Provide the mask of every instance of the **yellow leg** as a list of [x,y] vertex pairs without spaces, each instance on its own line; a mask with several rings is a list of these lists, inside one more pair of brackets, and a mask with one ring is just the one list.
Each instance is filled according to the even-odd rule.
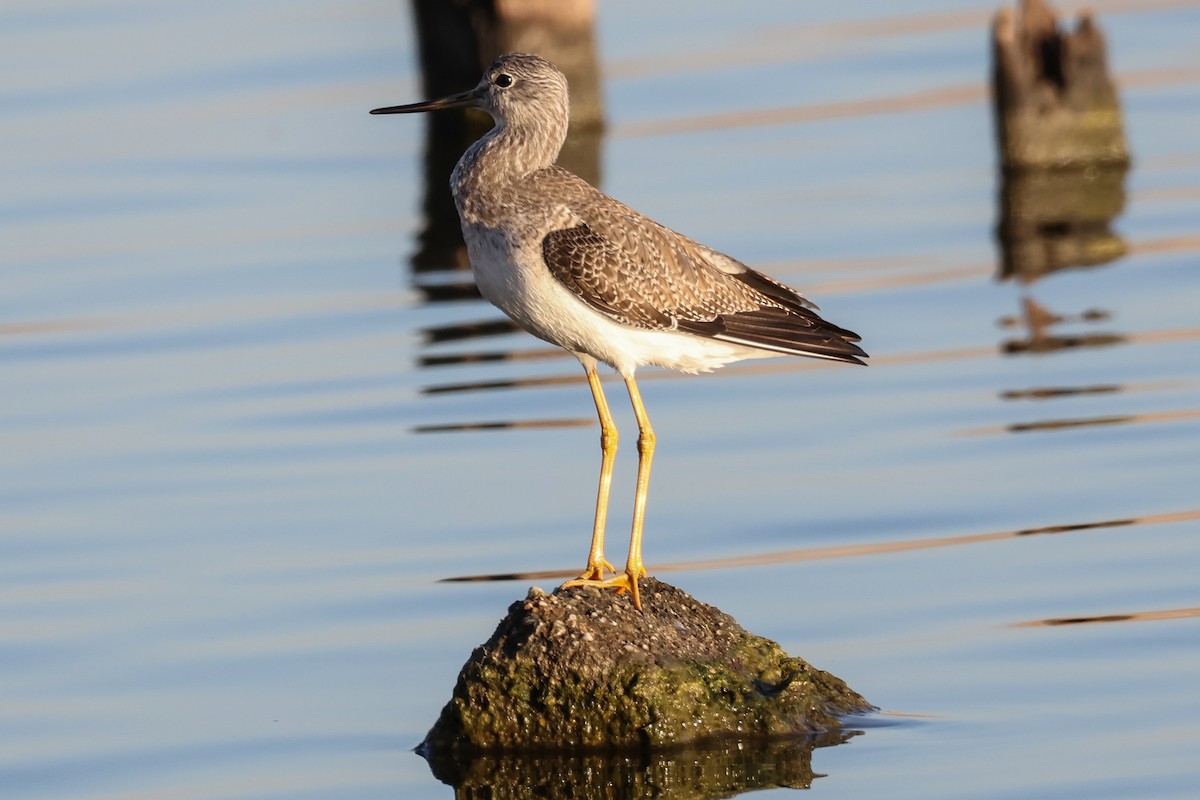
[[633,519],[629,551],[625,572],[635,607],[641,609],[637,580],[641,577],[646,577],[646,572],[642,558],[642,543],[644,516],[653,455],[655,448],[656,438],[634,378],[631,374],[625,380],[639,428],[638,448],[639,460]]
[[586,367],[588,381],[595,403],[601,427],[602,462],[596,504],[594,525],[586,570],[579,576],[580,580],[593,581],[604,580],[606,572],[614,572],[614,567],[604,558],[603,549],[607,512],[614,465],[619,436],[604,395],[595,367]]
[[[634,378],[630,375],[625,380],[639,428],[638,448],[639,454],[638,474],[628,559],[623,573],[607,578],[603,577],[602,567],[613,569],[602,557],[603,526],[607,503],[612,467],[616,446],[616,430],[603,398],[594,370],[589,370],[588,377],[601,419],[604,460],[602,466],[600,493],[598,498],[596,528],[593,537],[588,569],[580,578],[565,582],[564,586],[589,586],[601,588],[614,588],[621,592],[628,590],[631,594],[635,608],[641,609],[638,580],[647,575],[642,558],[642,539],[644,516],[652,459],[655,446],[655,436]],[[611,446],[603,432],[607,426],[612,430]]]

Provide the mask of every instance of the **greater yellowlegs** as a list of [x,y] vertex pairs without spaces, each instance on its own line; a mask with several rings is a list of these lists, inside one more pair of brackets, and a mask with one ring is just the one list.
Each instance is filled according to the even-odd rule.
[[[600,422],[602,457],[593,532],[585,572],[565,584],[627,589],[639,610],[638,578],[646,576],[642,558],[642,528],[655,439],[634,375],[638,366],[652,364],[692,373],[705,372],[740,359],[789,354],[863,364],[858,335],[819,318],[815,305],[787,286],[663,226],[612,199],[554,163],[566,137],[569,115],[567,79],[552,63],[536,55],[507,54],[495,61],[472,90],[433,101],[374,109],[371,114],[411,113],[458,107],[477,107],[491,114],[495,126],[467,150],[452,172],[450,185],[480,293],[530,333],[573,353],[584,367]],[[609,364],[624,378],[639,428],[639,460],[629,552],[624,572],[616,574],[603,553],[605,523],[618,434],[596,371],[598,362]]]

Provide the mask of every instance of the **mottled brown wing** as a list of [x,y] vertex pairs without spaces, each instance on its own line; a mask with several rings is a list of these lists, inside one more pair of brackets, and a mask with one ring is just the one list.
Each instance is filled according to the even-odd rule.
[[[618,228],[616,235],[585,223],[546,234],[542,243],[543,257],[550,273],[591,306],[624,323],[651,329],[677,329],[682,321],[709,322],[723,315],[754,311],[766,306],[782,305],[736,275],[717,270],[705,263],[703,254],[689,246],[689,241],[632,213],[630,221],[636,232],[628,235]],[[788,292],[797,309],[800,301]]]
[[550,232],[542,241],[543,258],[552,275],[592,308],[624,324],[647,329],[674,330],[779,352],[857,362],[867,354],[851,342],[859,341],[858,335],[827,322],[811,310],[809,303],[787,287],[728,258],[729,271],[705,263],[705,251],[684,238],[670,240],[664,228],[661,237],[649,236],[645,229],[637,242],[615,242],[584,223],[573,227]]
[[588,305],[622,323],[646,329],[669,329],[673,327],[672,315],[665,309],[647,299],[636,264],[622,248],[597,233],[584,223],[575,227],[553,231],[545,236],[542,242],[543,258],[552,275]]

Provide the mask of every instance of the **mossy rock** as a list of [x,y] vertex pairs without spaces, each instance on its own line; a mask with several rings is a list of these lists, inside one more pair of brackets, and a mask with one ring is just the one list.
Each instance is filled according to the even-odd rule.
[[427,756],[539,750],[600,751],[680,747],[725,739],[762,740],[839,730],[842,716],[873,710],[870,704],[838,678],[786,653],[774,642],[749,633],[727,615],[652,577],[641,582],[642,612],[635,610],[627,595],[587,588],[560,589],[550,596],[534,588],[525,600],[513,604],[491,638],[474,652],[461,671],[454,693],[420,749]]

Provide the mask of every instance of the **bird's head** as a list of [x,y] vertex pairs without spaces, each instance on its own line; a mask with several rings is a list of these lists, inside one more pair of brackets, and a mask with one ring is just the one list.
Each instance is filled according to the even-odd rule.
[[488,112],[500,127],[509,127],[519,130],[565,130],[569,114],[569,96],[567,80],[554,64],[540,56],[528,54],[506,54],[497,59],[484,73],[478,85],[469,91],[425,102],[373,109],[370,114],[412,113],[459,107],[476,107]]

